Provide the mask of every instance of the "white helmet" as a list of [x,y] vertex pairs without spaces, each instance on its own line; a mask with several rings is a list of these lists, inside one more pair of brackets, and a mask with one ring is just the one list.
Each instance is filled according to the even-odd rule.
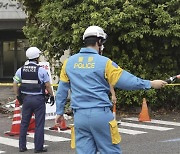
[[104,40],[106,40],[107,36],[107,35],[103,30],[101,27],[97,26],[89,26],[85,31],[83,35],[83,40],[88,37],[93,36],[95,36],[99,38],[99,37],[103,39]]
[[39,57],[41,52],[37,47],[31,47],[27,49],[26,52],[26,57],[29,59],[34,59]]

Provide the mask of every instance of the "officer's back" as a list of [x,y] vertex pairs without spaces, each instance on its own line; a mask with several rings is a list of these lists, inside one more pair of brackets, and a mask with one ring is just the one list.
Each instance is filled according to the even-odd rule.
[[84,108],[84,103],[86,103],[86,107],[88,108],[96,106],[105,106],[106,102],[108,107],[110,103],[108,97],[109,89],[109,85],[106,79],[105,78],[105,72],[106,64],[108,60],[109,59],[100,55],[99,55],[97,51],[92,49],[93,48],[82,48],[79,53],[70,57],[67,62],[66,68],[66,72],[69,78],[72,90],[72,94],[71,95],[73,103],[74,104],[78,103],[78,107],[81,107],[81,103],[83,104],[82,108]]
[[[44,136],[45,114],[46,109],[45,104],[45,89],[53,96],[50,98],[54,98],[53,93],[51,88],[49,76],[46,70],[38,65],[40,55],[41,51],[37,48],[35,47],[31,47],[27,49],[26,54],[26,56],[30,62],[25,64],[25,65],[18,69],[13,79],[14,79],[13,87],[18,100],[23,104],[22,109],[22,116],[20,132],[19,143],[19,151],[22,152],[27,151],[26,142],[26,137],[29,124],[32,114],[35,114],[35,138],[34,140],[35,144],[35,148],[34,152],[37,153],[44,152],[48,152],[46,151],[48,150],[43,147],[44,143]],[[20,87],[17,85],[20,84]]]

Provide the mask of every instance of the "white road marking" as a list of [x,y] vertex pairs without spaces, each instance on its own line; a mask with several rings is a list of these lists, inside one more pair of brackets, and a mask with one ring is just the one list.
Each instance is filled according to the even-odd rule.
[[[10,146],[19,148],[19,140],[9,138],[1,137],[0,138],[0,144],[2,144]],[[34,149],[34,143],[30,142],[27,142],[27,149]],[[44,147],[47,147],[49,145],[44,145]]]
[[146,125],[140,124],[136,124],[124,122],[121,121],[121,124],[119,125],[124,126],[138,128],[148,129],[161,131],[165,131],[170,130],[175,128],[171,128],[156,126]]
[[[19,140],[9,138],[1,137],[0,138],[0,144],[9,145],[10,146],[19,148]],[[28,142],[27,143],[27,148],[30,149],[34,149],[34,143]]]
[[63,130],[57,131],[59,130],[50,130],[49,127],[45,127],[44,129],[49,131],[58,132],[62,133],[71,134],[71,130],[70,129],[62,131]]
[[122,128],[118,128],[118,131],[121,133],[133,135],[142,134],[146,133],[148,132],[134,130],[126,129]]
[[[150,123],[161,124],[167,125],[178,126],[180,126],[180,123],[178,122],[165,121],[161,120],[157,120],[151,119],[152,120],[146,123]],[[133,117],[131,118],[124,118],[122,119],[134,121],[138,121],[138,118]]]
[[[44,140],[50,141],[53,142],[58,142],[65,141],[69,141],[72,140],[67,138],[61,137],[50,135],[44,134]],[[27,137],[35,138],[34,137],[34,133],[30,133]]]
[[162,141],[160,142],[180,142],[180,138],[176,138],[178,139],[173,139]]
[[5,151],[0,151],[0,154],[3,153],[5,153]]

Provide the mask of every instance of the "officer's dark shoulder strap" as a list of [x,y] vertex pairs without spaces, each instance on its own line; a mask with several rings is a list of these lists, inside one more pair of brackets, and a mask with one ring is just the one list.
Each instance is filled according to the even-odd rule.
[[25,66],[27,65],[23,65],[21,68],[21,77],[22,75],[22,74],[24,66]]

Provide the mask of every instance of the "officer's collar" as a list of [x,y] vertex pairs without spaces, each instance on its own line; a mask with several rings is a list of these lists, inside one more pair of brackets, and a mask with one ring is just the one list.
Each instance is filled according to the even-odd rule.
[[29,64],[33,64],[38,65],[35,61],[29,61]]
[[91,53],[98,54],[97,50],[94,49],[90,47],[86,47],[88,48],[81,48],[80,53]]

